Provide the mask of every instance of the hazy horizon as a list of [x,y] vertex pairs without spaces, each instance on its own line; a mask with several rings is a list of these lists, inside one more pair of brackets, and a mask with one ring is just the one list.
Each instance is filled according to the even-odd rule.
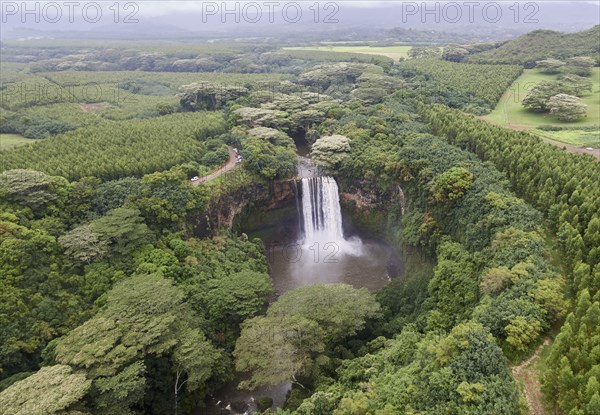
[[5,1],[1,2],[2,40],[36,37],[139,39],[173,39],[191,37],[266,37],[283,33],[298,33],[300,38],[318,33],[337,33],[358,30],[382,34],[392,29],[426,30],[435,32],[466,33],[476,30],[492,39],[507,39],[533,30],[546,29],[570,32],[584,30],[600,23],[600,3],[586,1],[576,2],[554,1],[528,2],[464,2],[350,1],[346,0],[333,2],[253,1],[224,2],[218,1],[143,1],[115,3],[103,2],[79,2],[70,7],[68,2],[25,2]]

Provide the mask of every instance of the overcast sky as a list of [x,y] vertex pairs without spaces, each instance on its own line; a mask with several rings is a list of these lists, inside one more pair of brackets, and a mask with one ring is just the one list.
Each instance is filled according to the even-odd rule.
[[[202,10],[202,3],[208,3],[212,1],[183,0],[145,0],[137,2],[146,14],[150,16],[159,16],[179,11]],[[389,6],[392,4],[411,3],[415,3],[420,6],[424,1],[388,0],[375,0],[371,1],[357,0],[336,0],[332,2],[342,5],[345,8],[378,8]],[[530,1],[519,1],[523,4],[528,3],[535,3],[539,4],[548,3],[571,3],[573,7],[577,7],[577,3],[590,4],[600,6],[600,0],[596,1],[585,1],[545,0],[532,2]],[[216,3],[220,5],[224,3],[231,7],[233,3],[247,3],[254,2],[262,5],[270,1],[274,1],[282,4],[291,1],[283,0],[247,0],[229,1],[216,0],[211,3]],[[309,4],[319,3],[324,5],[331,0],[324,0],[319,2],[315,0],[292,0],[300,3]],[[486,2],[504,3],[510,5],[514,4],[516,0],[498,0],[492,1],[484,0],[477,2],[482,4]],[[454,2],[462,5],[466,0],[451,0],[445,1],[441,1],[433,2],[425,1],[425,3],[449,3]],[[474,0],[467,0],[472,2]]]
[[[10,37],[12,31],[17,38],[23,36],[23,31],[51,32],[86,31],[93,32],[134,33],[138,35],[158,36],[163,33],[181,31],[196,33],[240,34],[245,33],[295,31],[316,32],[355,28],[382,30],[394,28],[445,31],[466,33],[471,27],[476,26],[505,37],[542,28],[566,31],[579,31],[600,23],[600,1],[529,1],[503,0],[489,1],[465,0],[429,2],[418,1],[310,0],[199,1],[167,0],[115,0],[78,0],[73,22],[68,21],[67,0],[31,2],[24,8],[24,2],[0,0],[2,4],[2,34]],[[92,23],[81,15],[85,5],[102,4],[102,19]],[[284,16],[283,11],[286,7],[301,4],[302,18],[293,23],[289,17],[294,15],[294,7],[290,7],[288,15]],[[51,3],[57,5],[62,13],[60,21],[51,21],[56,10],[43,6]],[[41,12],[39,17],[28,13],[25,9],[31,9],[35,4]],[[451,5],[459,6],[460,19],[450,21],[457,12]],[[502,8],[499,21],[493,21],[498,7]],[[131,15],[137,24],[122,24]],[[438,16],[427,13],[436,7]],[[257,9],[262,17],[253,21]],[[118,6],[118,21],[115,21],[115,6]],[[93,16],[95,11],[91,7],[89,15]],[[486,5],[495,6],[488,9],[485,16]],[[470,13],[474,16],[474,21],[469,20]],[[317,6],[318,16],[314,13]],[[251,4],[255,7],[245,7]]]

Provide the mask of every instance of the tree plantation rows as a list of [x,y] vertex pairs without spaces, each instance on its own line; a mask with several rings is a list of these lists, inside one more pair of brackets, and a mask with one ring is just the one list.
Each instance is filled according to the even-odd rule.
[[[292,415],[526,415],[529,405],[512,367],[533,361],[547,410],[558,415],[597,415],[600,407],[600,164],[589,155],[568,153],[530,134],[492,125],[473,116],[488,113],[523,70],[523,56],[516,54],[509,65],[479,64],[478,59],[500,59],[531,38],[531,56],[543,56],[550,71],[557,64],[547,57],[570,58],[564,49],[573,46],[576,62],[586,61],[588,34],[533,33],[512,41],[447,46],[441,58],[439,45],[414,46],[407,60],[316,50],[281,49],[271,41],[259,42],[134,42],[54,39],[1,43],[9,62],[2,62],[1,133],[39,139],[0,153],[0,413],[30,415],[186,415],[205,412],[213,402],[223,414],[253,412]],[[302,232],[303,186],[298,167],[305,149],[320,174],[334,177],[344,214],[344,228],[387,244],[386,274],[364,271],[357,284],[321,284],[279,289],[278,264],[267,261],[267,247]],[[14,95],[8,84],[55,86],[68,94],[56,99]],[[586,95],[590,83],[569,71],[549,87],[563,94]],[[118,99],[85,97],[87,83],[121,94]],[[357,289],[365,280],[385,277],[391,280],[378,290]],[[289,386],[284,404],[275,406],[271,392]],[[558,105],[567,98],[542,92],[544,104]],[[403,257],[401,277],[394,278],[395,254]],[[318,262],[310,266],[316,277],[327,274]],[[320,198],[337,203],[331,187]],[[538,40],[559,36],[556,48]],[[237,399],[243,389],[253,402]],[[235,152],[238,160],[221,168]]]
[[576,310],[568,315],[559,335],[551,347],[547,376],[543,381],[543,388],[556,398],[557,406],[567,414],[593,413],[599,408],[600,396],[597,391],[599,367],[597,353],[600,342],[599,322],[600,298],[600,210],[598,204],[600,197],[600,187],[595,177],[600,177],[600,166],[593,158],[574,155],[548,145],[533,136],[496,127],[447,108],[421,106],[421,112],[432,125],[435,131],[445,135],[449,142],[465,147],[477,153],[481,158],[491,160],[501,169],[505,169],[516,190],[542,210],[557,233],[559,243],[564,254],[566,268],[571,278],[570,286],[575,296]]
[[600,197],[600,185],[594,178],[600,174],[600,165],[591,157],[583,157],[562,151],[558,148],[546,144],[538,138],[526,133],[512,131],[477,120],[458,111],[441,106],[428,106],[422,105],[418,108],[436,133],[444,135],[450,143],[469,149],[485,160],[491,160],[501,170],[505,170],[516,191],[545,213],[558,233],[563,235],[568,263],[572,269],[577,262],[584,262],[593,267],[600,262],[598,201]]
[[404,61],[399,65],[402,69],[415,71],[424,74],[440,84],[451,88],[459,93],[481,99],[488,109],[493,108],[508,87],[522,72],[522,67],[511,65],[489,65],[456,63],[433,58],[422,58]]
[[79,129],[33,144],[11,150],[0,154],[0,160],[4,169],[19,168],[32,168],[53,175],[61,175],[70,179],[77,179],[87,176],[93,176],[106,180],[129,176],[137,176],[154,171],[167,169],[173,165],[200,160],[206,151],[201,141],[225,131],[224,121],[221,113],[201,113],[191,114],[176,114],[144,120],[104,122]]

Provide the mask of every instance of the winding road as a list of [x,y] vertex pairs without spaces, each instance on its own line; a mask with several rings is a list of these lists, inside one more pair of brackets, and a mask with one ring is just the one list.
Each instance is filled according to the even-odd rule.
[[218,169],[212,172],[205,176],[200,177],[198,180],[191,182],[194,187],[202,183],[212,180],[217,177],[231,170],[237,166],[236,159],[236,153],[233,147],[229,146],[229,159],[226,164],[225,164]]

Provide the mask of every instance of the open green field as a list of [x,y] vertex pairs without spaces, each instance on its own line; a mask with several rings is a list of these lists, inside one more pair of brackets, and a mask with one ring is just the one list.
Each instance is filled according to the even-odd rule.
[[283,49],[308,50],[314,50],[334,52],[360,53],[365,54],[372,54],[385,56],[393,59],[397,62],[401,57],[408,58],[408,52],[413,46],[407,46],[401,45],[403,46],[370,47],[372,46],[326,46],[304,47],[295,47],[285,48]]
[[544,125],[551,125],[567,127],[584,126],[588,127],[600,124],[600,68],[595,67],[591,77],[593,84],[593,92],[582,98],[583,102],[588,106],[587,117],[577,122],[564,122],[545,114],[531,112],[522,107],[521,103],[531,88],[540,82],[546,80],[556,80],[559,75],[550,75],[542,74],[536,69],[525,70],[521,76],[512,84],[502,97],[495,109],[484,119],[516,130],[529,130],[547,138],[578,146],[599,146],[598,132],[576,130],[554,131],[540,131],[535,128]]
[[10,134],[2,133],[0,136],[0,150],[4,150],[8,149],[29,143],[32,143],[38,140],[26,138],[18,134]]
[[575,130],[546,131],[535,129],[532,132],[542,137],[580,147],[585,147],[600,148],[600,130],[593,131]]

